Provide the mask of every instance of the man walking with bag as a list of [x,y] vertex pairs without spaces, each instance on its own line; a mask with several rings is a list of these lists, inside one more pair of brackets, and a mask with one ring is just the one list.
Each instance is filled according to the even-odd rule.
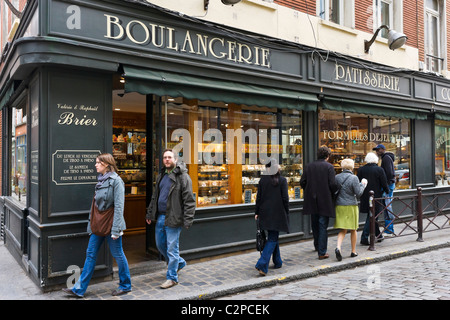
[[146,223],[151,225],[152,221],[156,222],[155,233],[156,246],[165,259],[168,265],[168,269],[166,275],[166,280],[160,287],[166,289],[178,284],[178,271],[186,265],[186,261],[179,255],[179,239],[182,227],[188,228],[192,225],[195,212],[195,200],[193,195],[192,182],[187,172],[186,164],[176,161],[174,152],[170,149],[166,149],[163,154],[163,168],[161,169],[156,181],[156,185],[151,202],[147,210]]

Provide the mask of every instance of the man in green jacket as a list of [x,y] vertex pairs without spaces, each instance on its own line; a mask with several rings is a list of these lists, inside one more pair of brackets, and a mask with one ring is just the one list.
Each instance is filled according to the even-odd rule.
[[156,221],[155,234],[156,246],[165,259],[168,265],[168,269],[166,275],[166,280],[160,287],[164,289],[172,287],[178,283],[178,276],[177,272],[185,266],[186,262],[183,258],[179,256],[179,238],[182,227],[188,228],[192,225],[195,212],[195,200],[193,195],[192,182],[187,172],[186,165],[182,162],[176,162],[175,155],[171,149],[166,149],[163,154],[163,166],[157,178],[155,190],[153,194],[151,202],[147,210],[146,223],[151,225],[152,221]]

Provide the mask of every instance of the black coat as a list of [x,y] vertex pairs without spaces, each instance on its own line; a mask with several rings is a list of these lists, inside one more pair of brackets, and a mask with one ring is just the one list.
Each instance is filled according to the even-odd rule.
[[337,189],[337,186],[335,180],[335,171],[333,166],[324,159],[317,160],[307,165],[306,166],[300,181],[301,186],[304,190],[304,197],[303,214],[316,214],[323,216],[335,218],[335,206],[333,202],[332,195]]
[[267,175],[263,175],[259,181],[256,202],[256,209],[255,214],[259,216],[260,226],[262,230],[289,232],[289,204],[288,187],[286,178],[279,176],[279,185],[273,186],[271,176]]
[[[360,213],[369,213],[369,192],[374,190],[374,198],[381,198],[383,193],[383,189],[387,193],[389,189],[387,182],[386,174],[383,169],[374,163],[369,163],[358,169],[357,175],[360,181],[364,178],[367,179],[368,183],[360,199]],[[377,204],[375,210],[376,208],[376,214],[382,210],[381,204]]]

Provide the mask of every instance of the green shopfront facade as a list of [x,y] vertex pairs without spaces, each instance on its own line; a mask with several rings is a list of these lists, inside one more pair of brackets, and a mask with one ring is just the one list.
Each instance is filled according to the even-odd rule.
[[[324,143],[332,148],[337,172],[340,159],[351,155],[359,166],[365,154],[376,144],[383,143],[396,154],[399,175],[396,194],[412,192],[418,185],[433,192],[438,186],[438,177],[445,178],[447,155],[441,147],[447,143],[446,128],[450,115],[445,114],[450,106],[450,81],[423,74],[402,72],[377,65],[362,67],[365,63],[330,54],[328,60],[311,59],[314,49],[208,24],[155,7],[143,1],[58,1],[44,0],[29,2],[14,40],[5,57],[0,75],[0,104],[3,116],[3,184],[1,208],[4,217],[5,243],[12,254],[45,291],[66,283],[69,265],[83,266],[88,236],[86,226],[96,177],[94,167],[96,154],[110,151],[124,164],[124,174],[140,169],[143,174],[139,183],[130,183],[130,202],[142,195],[144,205],[134,210],[127,223],[131,229],[145,230],[146,251],[154,253],[153,229],[138,224],[143,221],[160,161],[160,153],[166,146],[181,148],[178,153],[187,162],[197,200],[197,208],[193,227],[182,233],[180,253],[189,259],[254,248],[254,198],[263,154],[276,154],[289,181],[291,212],[291,234],[282,235],[282,242],[311,238],[308,216],[302,214],[302,192],[299,187],[299,179],[304,165],[314,160],[316,148]],[[116,121],[127,122],[114,110],[117,93],[125,97],[138,96],[143,111],[128,139],[138,139],[122,160],[120,135]],[[113,264],[108,248],[104,247],[99,255],[95,277],[111,277]],[[244,134],[242,144],[227,152],[225,138],[230,131]],[[139,159],[128,167],[131,153],[138,154]],[[257,133],[257,141],[251,141],[251,132]],[[236,154],[244,154],[240,163]]]

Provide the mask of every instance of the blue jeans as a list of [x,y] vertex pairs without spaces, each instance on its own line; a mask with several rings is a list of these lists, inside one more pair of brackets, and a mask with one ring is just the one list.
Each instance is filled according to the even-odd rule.
[[116,261],[119,269],[119,289],[125,291],[131,291],[131,282],[130,273],[127,260],[123,251],[122,244],[122,236],[115,240],[112,239],[110,235],[104,237],[91,234],[87,250],[85,263],[80,277],[71,290],[78,296],[83,296],[87,288],[93,274],[96,263],[97,254],[105,238],[106,238],[112,255]]
[[[367,213],[367,215],[365,223],[361,236],[361,242],[363,243],[367,243],[369,242],[370,230],[370,220],[371,214],[369,213]],[[375,220],[375,236],[376,238],[379,237],[380,233],[381,233],[379,227],[378,220],[378,216]]]
[[324,256],[327,252],[327,245],[328,237],[327,230],[329,222],[329,217],[323,216],[316,214],[311,214],[311,226],[313,234],[314,242],[314,246],[317,251],[319,256]]
[[390,212],[393,212],[392,207],[392,201],[393,193],[395,189],[395,183],[393,183],[388,185],[389,187],[389,193],[385,193],[384,191],[382,196],[388,198],[385,200],[387,205],[388,204],[389,204],[386,208],[384,216],[385,218],[385,220],[394,220],[394,215]]
[[178,283],[178,278],[177,271],[181,269],[186,265],[186,261],[181,257],[179,255],[179,239],[182,227],[175,227],[177,228],[169,227],[164,225],[165,221],[165,215],[160,214],[157,219],[155,230],[155,235],[156,245],[159,251],[163,256],[168,265],[168,269],[166,275],[166,280],[172,280]]
[[255,267],[259,270],[263,271],[264,273],[268,273],[268,268],[271,256],[276,269],[282,267],[282,262],[280,254],[278,239],[279,235],[279,231],[272,231],[268,230],[268,237],[260,258],[256,264]]

